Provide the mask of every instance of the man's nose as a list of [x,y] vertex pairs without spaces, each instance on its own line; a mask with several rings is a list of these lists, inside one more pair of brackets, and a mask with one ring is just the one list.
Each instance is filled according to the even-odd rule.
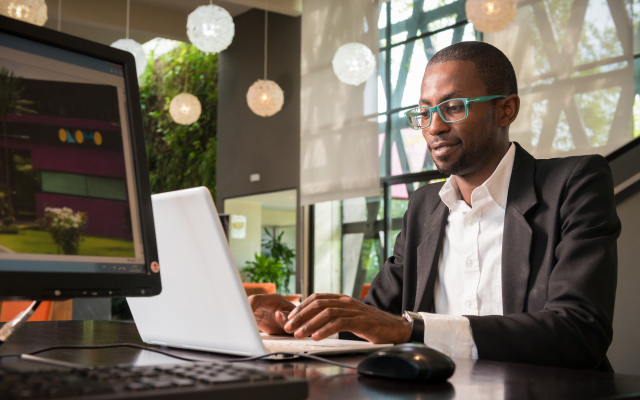
[[423,134],[426,138],[427,135],[438,135],[449,131],[450,127],[448,123],[444,122],[443,120],[437,112],[433,112],[431,117],[432,119],[430,126],[423,130]]

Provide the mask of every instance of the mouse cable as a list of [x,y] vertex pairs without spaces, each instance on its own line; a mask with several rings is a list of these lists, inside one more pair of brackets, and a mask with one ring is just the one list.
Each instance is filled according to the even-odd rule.
[[[68,349],[103,349],[123,347],[130,347],[150,351],[184,361],[193,362],[219,361],[222,362],[245,362],[257,360],[272,356],[278,355],[307,358],[340,367],[351,369],[356,369],[357,367],[350,365],[337,362],[321,357],[313,355],[284,352],[275,352],[266,354],[259,356],[238,359],[226,360],[218,360],[194,359],[180,356],[158,349],[132,343],[119,343],[121,344],[97,345],[64,345],[47,347],[27,353],[29,355],[34,355],[48,351]],[[0,359],[10,357],[20,357],[22,354],[10,354],[6,355],[0,355]]]

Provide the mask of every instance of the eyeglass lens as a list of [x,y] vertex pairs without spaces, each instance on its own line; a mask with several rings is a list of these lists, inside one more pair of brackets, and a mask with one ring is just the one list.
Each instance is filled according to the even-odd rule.
[[[466,106],[463,100],[452,100],[439,105],[439,112],[445,122],[455,122],[464,118],[466,114]],[[429,109],[423,108],[418,108],[408,114],[411,125],[416,128],[424,128],[430,125],[432,114]]]

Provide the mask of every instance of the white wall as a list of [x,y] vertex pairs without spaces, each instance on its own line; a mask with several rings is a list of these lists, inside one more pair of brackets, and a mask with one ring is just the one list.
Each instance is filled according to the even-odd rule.
[[237,239],[230,236],[229,243],[232,255],[237,267],[241,269],[245,266],[245,262],[254,259],[255,253],[261,254],[262,209],[260,203],[246,202],[231,200],[225,200],[225,212],[231,215],[244,215],[246,218],[246,237],[242,239]]

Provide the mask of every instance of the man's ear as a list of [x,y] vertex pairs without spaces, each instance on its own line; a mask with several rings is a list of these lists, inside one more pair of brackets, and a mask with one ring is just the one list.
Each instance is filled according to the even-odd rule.
[[518,95],[514,94],[504,99],[500,99],[497,104],[498,111],[496,114],[498,118],[497,123],[498,127],[502,127],[509,126],[516,118],[518,114],[520,106],[520,99]]

